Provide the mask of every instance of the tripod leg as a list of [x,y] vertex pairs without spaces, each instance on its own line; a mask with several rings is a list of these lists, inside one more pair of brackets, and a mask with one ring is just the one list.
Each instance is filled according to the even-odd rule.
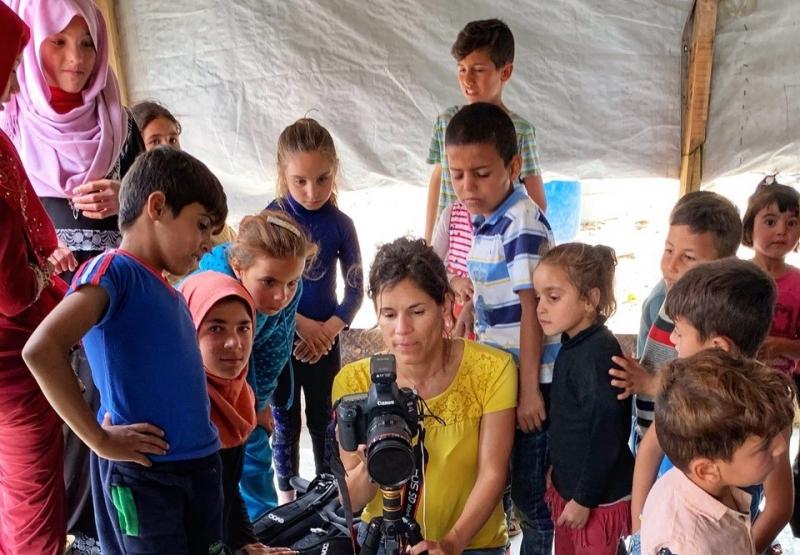
[[[421,533],[421,529],[419,525],[415,520],[404,517],[403,522],[406,528],[406,535],[409,546],[413,546],[423,541],[424,539]],[[424,551],[419,555],[428,555],[428,551]]]
[[382,517],[375,517],[370,522],[367,531],[366,537],[360,551],[361,555],[377,555],[381,540],[382,535],[381,530],[383,521]]

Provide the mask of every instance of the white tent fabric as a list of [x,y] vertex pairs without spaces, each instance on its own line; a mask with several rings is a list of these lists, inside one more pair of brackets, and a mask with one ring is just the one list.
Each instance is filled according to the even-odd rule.
[[749,172],[764,173],[778,171],[784,176],[781,181],[787,181],[786,174],[800,174],[800,2],[777,0],[736,0],[745,6],[742,14],[730,16],[723,9],[718,22],[712,81],[712,94],[706,144],[704,150],[704,183],[724,176]]
[[691,0],[644,0],[529,2],[429,1],[381,2],[292,0],[287,2],[252,0],[126,0],[117,4],[124,62],[132,100],[157,99],[176,112],[184,128],[182,143],[219,173],[228,188],[234,213],[273,194],[275,143],[282,128],[307,113],[321,121],[334,135],[343,165],[345,190],[399,183],[425,187],[431,170],[425,162],[434,116],[448,106],[462,102],[450,48],[460,28],[469,20],[499,16],[511,26],[517,42],[515,70],[504,96],[507,106],[535,123],[543,170],[566,177],[675,177],[679,163],[680,93],[680,37]]

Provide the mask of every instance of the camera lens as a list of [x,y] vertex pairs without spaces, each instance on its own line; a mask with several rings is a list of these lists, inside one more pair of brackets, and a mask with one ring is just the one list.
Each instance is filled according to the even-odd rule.
[[367,467],[368,472],[374,481],[384,487],[396,487],[402,485],[410,479],[414,471],[415,463],[410,440],[411,436],[404,419],[394,414],[387,414],[375,418],[372,423],[368,432]]

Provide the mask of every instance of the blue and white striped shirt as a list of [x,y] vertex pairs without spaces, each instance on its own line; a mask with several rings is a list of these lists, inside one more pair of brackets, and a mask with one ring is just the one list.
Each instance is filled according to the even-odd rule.
[[[521,308],[518,293],[523,290],[533,288],[532,274],[542,255],[554,245],[552,230],[545,216],[523,190],[515,189],[488,218],[473,215],[474,239],[467,261],[468,273],[474,285],[474,301],[476,313],[476,332],[478,341],[504,350],[512,355],[519,365]],[[540,383],[550,383],[552,379],[552,370],[560,345],[560,337],[546,337],[543,342],[541,360]]]

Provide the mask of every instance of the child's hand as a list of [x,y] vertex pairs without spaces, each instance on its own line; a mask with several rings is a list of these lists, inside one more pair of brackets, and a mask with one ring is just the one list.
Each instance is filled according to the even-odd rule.
[[462,308],[462,310],[457,319],[453,332],[453,337],[466,337],[470,332],[474,330],[475,316],[472,303],[467,301]]
[[328,352],[332,348],[334,337],[331,337],[321,322],[298,316],[296,323],[296,329],[299,336],[318,358]]
[[529,390],[520,386],[519,400],[516,412],[517,420],[517,425],[523,432],[528,433],[541,429],[546,419],[545,403],[537,384]]
[[336,315],[332,316],[322,324],[322,326],[326,335],[331,338],[331,348],[336,338],[346,326],[345,322]]
[[557,526],[564,526],[575,529],[583,528],[586,524],[590,515],[591,509],[583,506],[571,499],[566,505],[556,523]]
[[168,443],[163,438],[165,433],[159,428],[149,423],[141,423],[126,425],[112,425],[110,413],[106,413],[102,423],[103,435],[98,445],[93,449],[98,456],[109,460],[134,462],[149,467],[153,465],[145,453],[160,455],[164,455],[169,447]]
[[633,394],[641,394],[654,397],[658,394],[659,381],[657,376],[644,368],[634,357],[614,356],[611,360],[621,368],[611,368],[608,373],[612,376],[611,385],[625,390],[616,397],[621,400],[628,398]]
[[274,419],[271,408],[268,404],[263,410],[257,412],[256,417],[256,421],[257,425],[265,429],[269,437],[273,434],[275,428]]
[[119,209],[119,201],[118,196],[121,182],[107,179],[101,179],[85,183],[75,188],[73,191],[72,203],[74,208],[81,211],[85,217],[93,219],[101,219],[106,218],[118,213]]
[[70,249],[59,240],[58,246],[49,257],[48,260],[53,266],[55,275],[68,271],[73,272],[78,266],[77,261]]
[[248,544],[242,547],[242,550],[248,555],[288,555],[297,554],[298,552],[289,548],[283,547],[269,547],[259,543],[252,544]]
[[295,343],[293,354],[296,359],[307,364],[316,364],[326,352],[318,353],[311,349],[306,342],[299,338]]
[[450,280],[450,285],[454,292],[459,303],[463,304],[471,300],[474,294],[474,287],[472,282],[469,278],[456,276]]

